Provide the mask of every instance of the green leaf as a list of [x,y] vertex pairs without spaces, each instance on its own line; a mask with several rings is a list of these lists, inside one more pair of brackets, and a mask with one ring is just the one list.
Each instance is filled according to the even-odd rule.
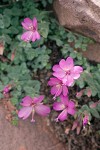
[[39,25],[40,31],[39,29],[40,35],[41,35],[45,38],[47,38],[49,30],[49,23],[47,22],[41,22]]
[[0,14],[0,28],[3,29],[4,27],[3,16],[4,15]]
[[6,15],[4,15],[3,18],[4,25],[6,28],[10,26],[10,21],[11,23],[10,17]]
[[4,40],[7,44],[11,44],[12,39],[11,39],[9,35],[5,34],[4,36]]
[[18,126],[18,117],[13,117],[13,120],[11,121],[12,125],[17,126]]
[[95,117],[98,118],[100,118],[100,116],[98,112],[95,108],[91,108],[93,109],[90,109],[91,114]]
[[89,113],[89,107],[87,105],[83,105],[81,109],[83,111],[87,110]]
[[0,82],[0,92],[2,92],[4,87],[5,86],[1,83],[3,82]]
[[9,27],[10,33],[14,34],[18,34],[19,31],[17,30],[18,29],[13,26],[11,26]]
[[6,8],[6,10],[5,8],[3,14],[6,15],[11,16],[12,15],[12,11],[11,10]]
[[97,106],[97,109],[100,113],[100,102]]
[[10,99],[12,104],[14,105],[14,106],[18,104],[18,99],[14,97]]

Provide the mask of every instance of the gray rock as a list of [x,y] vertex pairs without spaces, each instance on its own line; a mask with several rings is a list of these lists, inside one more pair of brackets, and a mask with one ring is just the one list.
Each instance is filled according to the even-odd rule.
[[100,42],[100,0],[55,0],[54,3],[54,9],[56,13],[60,23],[62,25],[65,27],[77,32],[81,33],[86,36],[90,37],[99,42]]

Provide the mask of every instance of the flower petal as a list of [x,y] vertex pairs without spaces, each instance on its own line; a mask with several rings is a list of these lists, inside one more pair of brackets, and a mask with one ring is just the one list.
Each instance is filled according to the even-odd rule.
[[62,86],[63,90],[63,95],[66,96],[68,95],[68,87],[67,89],[66,85],[64,85]]
[[32,24],[32,20],[30,18],[26,18],[25,17],[24,22],[28,27],[33,26]]
[[36,41],[36,37],[35,33],[33,33],[32,38],[32,42],[35,42]]
[[61,94],[62,90],[62,86],[57,87],[59,86],[53,86],[51,89],[51,94],[57,96],[59,96]]
[[[72,76],[71,75],[67,75],[67,81],[66,82],[67,86],[72,86],[72,85],[74,82],[74,80]],[[63,80],[63,82],[64,82],[64,81]]]
[[36,103],[34,104],[39,103],[44,99],[44,95],[42,95],[38,97],[34,97],[33,99],[33,103]]
[[65,109],[59,114],[58,119],[61,121],[63,121],[67,119],[67,110]]
[[67,71],[69,69],[67,64],[65,60],[63,59],[59,62],[59,66],[65,71]]
[[21,108],[21,109],[18,113],[18,117],[21,118],[25,119],[28,118],[32,111],[32,107],[25,107]]
[[75,107],[75,103],[73,101],[69,101],[68,106],[68,113],[72,115],[74,115],[76,112]]
[[73,108],[68,107],[68,112],[70,115],[74,115],[76,112],[77,111]]
[[62,82],[57,78],[50,78],[49,82],[48,80],[48,85],[51,86],[56,85]]
[[27,31],[23,33],[21,37],[21,41],[22,40],[26,42],[28,42],[32,39],[33,35],[33,32],[31,31]]
[[74,66],[73,58],[69,57],[66,59],[66,66],[68,70],[71,70]]
[[78,79],[79,78],[81,73],[83,72],[83,68],[79,66],[74,66],[72,74],[73,74],[73,78],[76,79]]
[[61,69],[58,71],[53,73],[53,76],[57,77],[58,79],[62,79],[66,74],[66,72]]
[[36,30],[38,26],[37,25],[37,20],[35,16],[33,19],[33,25]]
[[21,23],[23,27],[25,30],[29,30],[29,26],[24,22]]
[[40,33],[39,35],[38,31],[35,31],[34,33],[37,40],[41,39],[40,38]]
[[50,108],[48,106],[41,104],[39,104],[35,106],[35,109],[36,113],[37,113],[42,116],[47,116],[50,112]]
[[70,100],[68,104],[68,107],[75,108],[75,102],[74,102]]
[[59,65],[54,65],[52,69],[53,71],[58,72],[62,71],[62,70]]
[[32,102],[32,98],[29,96],[27,96],[23,98],[21,103],[19,103],[23,106],[30,106]]
[[61,110],[65,109],[65,105],[61,102],[55,102],[53,105],[53,109],[57,111],[61,111]]
[[62,103],[66,106],[68,106],[69,101],[68,96],[63,96],[62,94],[60,97]]

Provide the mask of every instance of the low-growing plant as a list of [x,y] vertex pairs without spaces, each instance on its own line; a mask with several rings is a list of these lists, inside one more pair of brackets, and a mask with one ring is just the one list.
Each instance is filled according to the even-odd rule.
[[[55,62],[59,64],[53,66],[53,77],[48,81],[48,85],[51,86],[51,95],[54,95],[53,99],[58,101],[53,103],[53,109],[61,112],[56,119],[56,121],[62,121],[67,120],[69,114],[74,116],[75,120],[73,124],[72,130],[77,129],[77,135],[83,126],[86,127],[86,125],[90,123],[92,117],[100,118],[100,103],[98,99],[100,98],[100,76],[100,65],[93,65],[85,58],[83,56],[81,52],[79,52],[80,49],[84,51],[87,49],[87,45],[93,41],[90,39],[81,35],[76,34],[69,31],[60,26],[56,19],[55,19],[52,11],[47,11],[44,9],[49,2],[51,5],[52,1],[50,0],[46,1],[44,0],[40,2],[31,0],[16,1],[10,4],[7,8],[2,6],[0,10],[0,55],[1,53],[0,60],[0,98],[5,98],[8,93],[11,103],[17,107],[17,109],[21,109],[18,114],[19,118],[26,119],[32,113],[32,122],[34,122],[34,114],[35,112],[43,116],[50,114],[50,108],[42,104],[43,97],[39,97],[41,88],[41,83],[39,79],[34,76],[38,71],[51,69],[53,62],[50,60],[53,52],[57,49],[61,59],[56,58]],[[83,95],[90,97],[97,96],[97,102],[92,101],[88,104],[85,104],[85,100],[83,106],[75,105],[81,101]],[[75,97],[69,100],[68,95],[70,92],[69,87],[72,88],[74,87],[77,86],[78,90]],[[20,103],[24,107],[22,108],[20,107]],[[52,48],[54,44],[56,47]],[[48,104],[48,101],[45,102]]]

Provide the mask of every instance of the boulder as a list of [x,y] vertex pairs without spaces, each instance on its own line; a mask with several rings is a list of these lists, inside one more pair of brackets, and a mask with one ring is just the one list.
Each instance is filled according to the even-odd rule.
[[82,33],[84,35],[92,38],[98,42],[100,42],[100,0],[55,0],[54,3],[54,9],[56,13],[59,20],[60,24],[67,28],[79,33]]
[[1,106],[0,107],[0,150],[65,150],[64,146],[58,139],[55,135],[54,131],[50,124],[48,119],[46,118],[42,118],[36,115],[35,116],[36,121],[34,124],[30,122],[30,119],[23,120],[19,120],[19,125],[16,127],[12,125],[5,119],[6,113],[5,109]]

